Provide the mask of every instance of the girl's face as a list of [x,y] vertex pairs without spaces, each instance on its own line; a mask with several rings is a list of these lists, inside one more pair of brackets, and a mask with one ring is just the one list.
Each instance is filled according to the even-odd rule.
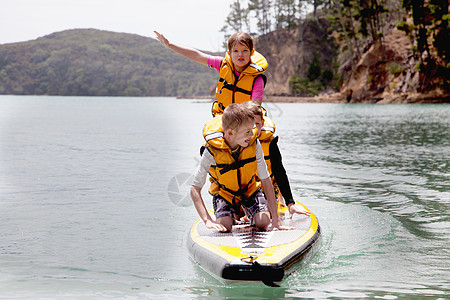
[[231,51],[232,52],[228,51],[229,56],[230,56],[233,63],[236,71],[240,73],[245,69],[250,62],[250,58],[252,54],[250,50],[247,46],[237,43],[233,46],[233,47]]

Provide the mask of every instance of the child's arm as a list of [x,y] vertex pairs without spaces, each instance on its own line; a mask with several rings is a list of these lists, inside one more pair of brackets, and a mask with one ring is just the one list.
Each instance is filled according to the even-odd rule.
[[214,163],[214,159],[212,155],[206,149],[202,155],[201,160],[194,177],[190,192],[190,195],[196,209],[201,219],[205,224],[207,228],[215,229],[219,231],[227,231],[227,229],[222,225],[212,220],[212,219],[205,206],[203,199],[201,195],[201,190],[205,183],[206,179],[208,175],[209,167]]
[[296,213],[305,215],[309,216],[311,213],[303,208],[301,205],[296,204],[293,198],[288,178],[284,166],[283,166],[281,153],[277,144],[278,138],[279,137],[275,137],[271,142],[269,148],[269,154],[272,166],[272,171],[279,188],[289,208],[290,218]]
[[218,231],[223,232],[227,231],[226,227],[223,225],[214,221],[213,221],[204,204],[204,202],[201,195],[201,187],[199,187],[192,185],[191,188],[190,194],[193,201],[195,207],[201,219],[205,224],[206,227],[211,229],[215,229]]
[[266,195],[268,208],[272,218],[272,228],[278,228],[282,225],[281,221],[278,216],[276,198],[274,193],[274,189],[270,177],[266,177],[268,178],[261,179],[261,181],[265,196]]
[[274,176],[275,180],[286,203],[288,205],[291,203],[295,203],[291,190],[290,184],[284,166],[283,166],[281,153],[277,144],[278,140],[278,135],[271,140],[269,147],[269,156],[272,168],[272,172]]
[[262,185],[267,201],[268,208],[272,218],[272,229],[276,228],[280,230],[290,230],[294,229],[293,227],[285,226],[282,225],[282,221],[280,219],[278,215],[277,203],[276,199],[272,182],[269,176],[266,178],[261,180]]
[[261,181],[265,196],[266,196],[268,208],[270,213],[272,217],[272,229],[277,228],[280,230],[285,230],[294,229],[291,227],[283,226],[280,218],[279,220],[277,203],[271,178],[270,179],[269,174],[267,171],[267,167],[264,158],[264,154],[259,141],[256,141],[257,145],[256,155],[257,167],[257,174]]
[[161,43],[163,46],[174,51],[175,52],[185,57],[194,61],[202,64],[207,65],[207,63],[208,55],[195,49],[182,46],[171,43],[166,39],[163,35],[156,31],[154,31],[157,36],[157,38]]
[[252,91],[251,100],[258,104],[260,107],[262,104],[262,102],[264,90],[264,81],[262,77],[260,76],[256,78],[254,84]]

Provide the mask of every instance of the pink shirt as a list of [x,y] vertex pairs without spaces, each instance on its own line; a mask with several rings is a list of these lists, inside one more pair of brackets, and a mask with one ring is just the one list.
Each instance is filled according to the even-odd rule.
[[[256,78],[256,79],[254,83],[254,87],[253,87],[251,99],[257,99],[261,100],[263,99],[264,87],[264,80],[260,77]],[[220,71],[220,66],[223,59],[223,57],[215,56],[208,56],[207,63],[211,68],[215,68],[219,73]],[[235,71],[235,73],[238,77],[241,74]]]

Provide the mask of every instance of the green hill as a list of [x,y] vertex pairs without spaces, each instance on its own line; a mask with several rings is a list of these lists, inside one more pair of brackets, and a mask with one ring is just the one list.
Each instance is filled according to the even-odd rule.
[[78,29],[58,32],[32,41],[0,45],[0,94],[41,95],[80,95],[103,96],[201,96],[210,94],[211,87],[216,83],[218,74],[207,67],[184,58],[163,47],[157,40],[136,35],[103,31],[92,29]]

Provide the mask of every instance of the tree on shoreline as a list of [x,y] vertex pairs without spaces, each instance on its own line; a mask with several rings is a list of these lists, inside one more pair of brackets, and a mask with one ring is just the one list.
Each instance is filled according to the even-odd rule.
[[[407,33],[414,42],[413,50],[419,63],[417,67],[421,77],[419,90],[428,90],[440,85],[445,89],[450,90],[449,29],[449,23],[450,15],[448,11],[449,0],[402,0],[401,2],[394,0],[249,0],[243,2],[239,0],[239,8],[234,2],[229,16],[239,16],[245,20],[239,28],[240,31],[247,31],[264,43],[266,37],[270,32],[275,31],[296,29],[301,30],[306,18],[307,9],[312,10],[307,18],[317,19],[319,12],[327,17],[330,22],[328,33],[333,33],[340,48],[338,53],[340,69],[342,73],[337,76],[344,78],[354,71],[355,66],[364,53],[373,45],[383,44],[385,35],[395,26]],[[231,29],[232,24],[236,21],[236,17],[231,17],[226,20],[227,29]],[[256,24],[255,32],[250,31],[250,24]],[[408,23],[408,16],[412,16],[413,24]]]

